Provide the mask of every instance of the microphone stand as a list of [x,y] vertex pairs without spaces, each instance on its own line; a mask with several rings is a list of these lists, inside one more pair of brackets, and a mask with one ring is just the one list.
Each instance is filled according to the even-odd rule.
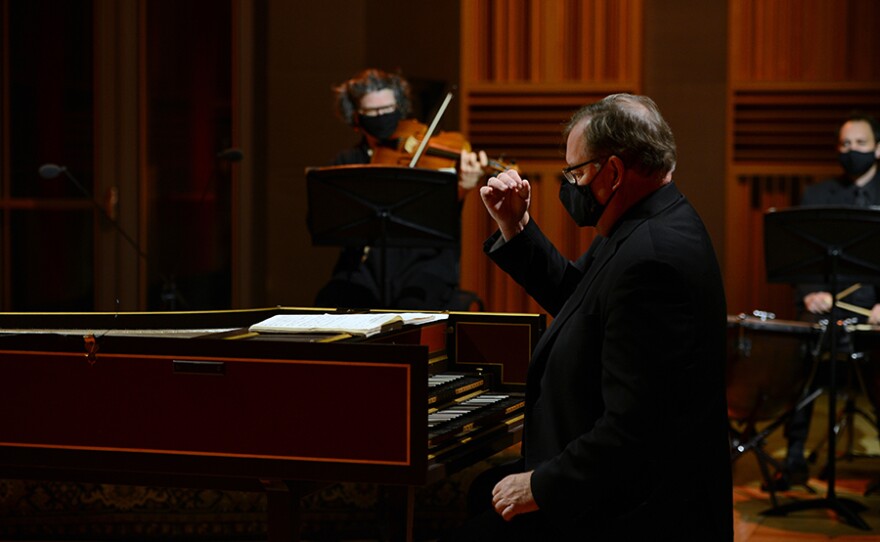
[[[71,174],[67,167],[49,163],[41,166],[38,171],[41,177],[45,179],[52,179],[63,173],[68,180],[84,195],[99,213],[129,245],[138,255],[149,268],[149,257],[140,246],[119,224],[108,212],[105,207],[99,204],[91,193]],[[177,290],[173,277],[169,280],[167,276],[161,275],[163,283],[163,292],[160,297],[170,310],[176,310],[176,301],[180,300],[185,307],[186,302]]]
[[91,193],[90,194],[69,171],[67,167],[53,164],[44,164],[39,169],[40,176],[47,180],[55,178],[60,174],[63,173],[100,213],[128,243],[137,253],[141,259],[148,263],[148,256],[140,247],[138,243],[125,231],[119,225],[117,221],[112,218],[105,208],[96,201]]

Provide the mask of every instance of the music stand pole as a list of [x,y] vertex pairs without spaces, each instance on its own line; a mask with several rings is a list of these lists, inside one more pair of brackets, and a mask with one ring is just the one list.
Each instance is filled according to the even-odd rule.
[[[813,499],[793,502],[774,507],[761,513],[765,515],[776,516],[785,515],[789,512],[811,509],[829,509],[835,512],[849,524],[863,530],[871,530],[870,526],[857,514],[867,509],[864,505],[853,500],[845,498],[841,498],[836,495],[836,437],[835,428],[836,424],[837,374],[837,347],[838,307],[833,302],[829,318],[829,356],[828,427],[827,489],[825,498]],[[829,285],[832,292],[838,292],[838,270],[840,251],[832,247],[829,251],[829,257],[831,268],[830,281]]]
[[390,308],[389,282],[387,272],[387,265],[388,253],[387,248],[388,230],[387,223],[389,216],[388,211],[380,210],[381,230],[378,242],[381,251],[380,266],[380,298],[384,308]]
[[836,484],[836,436],[835,431],[837,412],[836,402],[837,396],[837,341],[838,315],[839,310],[833,296],[840,290],[837,279],[839,251],[832,249],[830,254],[832,270],[830,277],[831,281],[832,303],[829,320],[830,331],[829,336],[830,345],[829,349],[830,357],[829,364],[829,385],[830,389],[828,401],[828,451],[827,498],[832,499],[836,498],[835,488]]
[[[826,499],[836,499],[836,445],[837,441],[835,429],[836,425],[837,399],[837,369],[839,309],[834,301],[831,307],[829,318],[829,364],[828,425],[828,453],[827,488]],[[833,246],[829,251],[829,260],[831,265],[830,282],[830,290],[832,294],[839,291],[838,273],[840,250]],[[856,515],[852,518],[846,518],[853,525],[853,519],[858,523],[865,523]],[[863,528],[869,529],[866,524]]]

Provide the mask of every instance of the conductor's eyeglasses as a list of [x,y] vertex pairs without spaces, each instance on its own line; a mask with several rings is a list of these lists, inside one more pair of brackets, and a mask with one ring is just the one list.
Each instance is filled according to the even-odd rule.
[[562,169],[562,176],[571,184],[577,184],[578,180],[582,175],[581,169],[590,164],[604,160],[604,158],[596,158]]

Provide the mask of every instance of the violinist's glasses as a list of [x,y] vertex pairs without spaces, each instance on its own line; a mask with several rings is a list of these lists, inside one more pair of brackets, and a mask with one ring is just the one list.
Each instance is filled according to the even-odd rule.
[[579,170],[588,165],[594,163],[604,160],[604,158],[596,158],[562,169],[562,176],[571,184],[577,184],[579,178],[583,175]]
[[397,105],[395,104],[383,106],[370,108],[363,108],[358,110],[358,112],[361,116],[372,117],[383,115],[395,112],[397,109]]

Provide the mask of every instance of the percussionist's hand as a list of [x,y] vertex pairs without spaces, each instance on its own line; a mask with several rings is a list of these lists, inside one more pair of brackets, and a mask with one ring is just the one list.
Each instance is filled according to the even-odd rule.
[[533,497],[530,485],[530,479],[533,471],[506,476],[493,488],[493,507],[505,520],[509,521],[517,515],[538,510],[538,506]]
[[491,177],[486,186],[481,187],[480,192],[483,202],[489,213],[498,225],[504,239],[508,240],[523,230],[530,220],[528,210],[530,199],[530,185],[528,180],[522,179],[516,170],[508,170],[495,177]]
[[871,314],[868,320],[869,325],[870,324],[876,325],[880,324],[880,303],[874,305],[871,311]]
[[462,150],[459,165],[459,187],[464,191],[468,191],[474,188],[480,180],[484,174],[484,169],[488,164],[488,158],[484,150],[478,153]]
[[813,292],[805,296],[803,300],[805,308],[810,312],[816,314],[821,314],[829,312],[832,308],[833,298],[829,292]]

